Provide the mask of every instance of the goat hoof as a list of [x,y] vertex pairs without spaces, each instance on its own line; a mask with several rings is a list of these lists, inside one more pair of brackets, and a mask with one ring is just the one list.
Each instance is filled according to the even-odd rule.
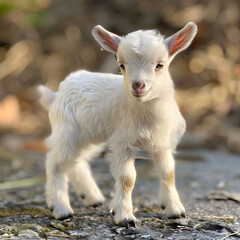
[[124,220],[118,223],[118,225],[125,227],[126,227],[127,230],[129,227],[136,227],[135,222],[134,220],[129,220],[125,218]]
[[127,219],[124,219],[126,229],[127,228],[128,230],[129,226],[129,223]]
[[68,219],[72,219],[73,218],[73,214],[69,214],[69,215],[62,216],[59,218],[57,219],[61,221]]
[[52,212],[52,215],[55,219],[60,220],[70,219],[74,217],[73,216],[74,212],[72,210],[68,209],[62,209],[60,210],[56,208],[54,208]]
[[183,213],[171,215],[172,216],[168,216],[169,219],[174,219],[185,218],[186,216],[184,212]]
[[102,203],[100,202],[97,203],[93,204],[92,203],[91,207],[96,208],[102,206]]
[[131,220],[130,222],[129,220],[129,225],[133,227],[136,227],[135,222],[136,221]]
[[182,218],[186,218],[186,214],[185,213],[181,213],[181,215],[180,215]]

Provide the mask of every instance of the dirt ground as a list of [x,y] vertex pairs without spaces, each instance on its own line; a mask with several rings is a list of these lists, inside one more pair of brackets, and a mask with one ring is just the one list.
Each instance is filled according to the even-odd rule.
[[[2,148],[0,150],[0,161],[2,172],[0,179],[0,232],[0,239],[124,239],[240,239],[240,206],[239,183],[240,179],[239,164],[239,156],[234,154],[201,148],[197,148],[194,141],[188,142],[186,137],[176,155],[176,184],[187,213],[186,219],[168,219],[164,213],[157,205],[157,198],[158,182],[156,173],[146,152],[139,152],[136,161],[137,179],[133,194],[134,213],[139,220],[136,227],[124,228],[115,225],[112,217],[109,213],[109,205],[114,192],[114,183],[103,157],[91,163],[95,177],[107,200],[103,206],[95,208],[87,208],[83,206],[81,198],[75,195],[71,188],[71,203],[75,211],[73,219],[59,221],[52,218],[45,204],[44,189],[45,178],[44,163],[45,153],[28,152],[13,154]],[[197,146],[201,145],[198,141]]]

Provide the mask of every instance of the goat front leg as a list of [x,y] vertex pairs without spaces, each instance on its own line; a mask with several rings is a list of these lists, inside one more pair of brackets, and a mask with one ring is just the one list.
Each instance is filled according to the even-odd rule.
[[114,219],[115,223],[119,225],[128,227],[130,225],[135,226],[136,219],[133,214],[132,199],[132,192],[135,182],[136,176],[136,172],[134,164],[135,161],[133,153],[115,154],[108,154],[111,159],[111,171],[113,176],[115,180],[115,195],[113,201],[112,199],[111,208],[112,214],[114,215]]
[[175,186],[175,163],[171,150],[163,150],[163,151],[152,153],[152,156],[158,172],[160,182],[159,201],[161,207],[164,208],[166,213],[169,218],[177,218],[184,217],[185,215],[185,209],[182,204]]

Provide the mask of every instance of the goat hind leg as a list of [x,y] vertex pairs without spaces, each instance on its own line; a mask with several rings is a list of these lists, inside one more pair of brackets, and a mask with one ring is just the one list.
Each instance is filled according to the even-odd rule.
[[87,206],[97,206],[103,203],[105,199],[95,181],[92,175],[90,167],[88,161],[89,160],[95,156],[101,151],[103,147],[102,146],[98,146],[92,145],[92,146],[86,149],[81,151],[79,156],[76,161],[77,161],[76,165],[73,166],[69,169],[68,174],[69,179],[73,185],[74,188],[77,194],[84,197],[84,204]]

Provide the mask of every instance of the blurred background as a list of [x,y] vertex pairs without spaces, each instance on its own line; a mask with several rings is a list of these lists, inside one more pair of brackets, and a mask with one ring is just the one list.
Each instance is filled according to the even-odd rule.
[[122,35],[140,29],[158,29],[166,36],[173,34],[190,21],[195,22],[198,26],[199,31],[191,46],[176,57],[171,66],[170,70],[176,85],[176,97],[188,126],[187,141],[204,147],[227,151],[240,152],[240,50],[240,1],[236,0],[194,0],[190,1],[184,0],[139,0],[90,0],[0,0],[0,145],[13,152],[30,151],[46,151],[43,140],[50,132],[50,128],[47,114],[38,102],[36,87],[40,84],[46,85],[53,90],[57,89],[59,84],[70,72],[83,68],[92,71],[119,72],[113,55],[101,50],[91,35],[91,31],[94,25],[100,24],[110,31]]

